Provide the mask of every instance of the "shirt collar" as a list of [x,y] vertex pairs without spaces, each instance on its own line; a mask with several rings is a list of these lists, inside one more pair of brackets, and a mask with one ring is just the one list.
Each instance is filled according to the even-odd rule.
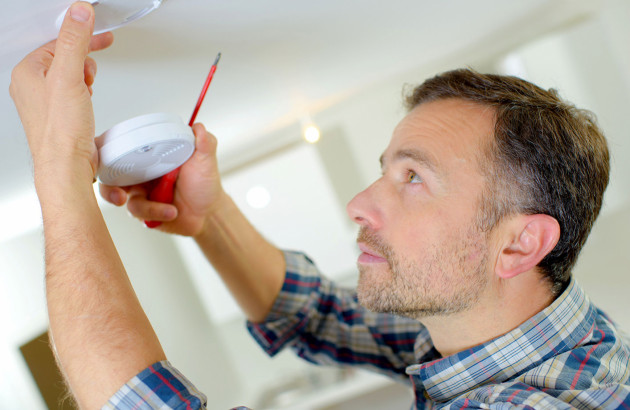
[[426,363],[409,366],[407,371],[415,385],[422,384],[427,394],[432,400],[440,402],[448,401],[468,391],[484,384],[504,382],[552,357],[574,348],[593,330],[595,312],[581,287],[572,279],[566,290],[549,306],[510,332],[495,339],[462,352]]

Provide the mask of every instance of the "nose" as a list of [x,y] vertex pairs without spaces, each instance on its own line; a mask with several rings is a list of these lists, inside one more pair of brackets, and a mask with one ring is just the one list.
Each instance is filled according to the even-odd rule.
[[353,221],[359,225],[373,229],[378,229],[381,223],[379,213],[375,199],[375,186],[378,181],[369,187],[355,196],[348,204],[346,208],[348,215]]

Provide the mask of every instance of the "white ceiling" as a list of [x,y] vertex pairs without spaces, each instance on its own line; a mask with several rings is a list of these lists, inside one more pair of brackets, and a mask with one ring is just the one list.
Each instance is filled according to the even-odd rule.
[[[285,0],[168,0],[156,12],[115,32],[115,44],[108,50],[95,54],[99,67],[94,97],[98,133],[119,122],[137,115],[160,111],[176,113],[188,120],[208,69],[218,51],[223,53],[218,71],[198,118],[220,138],[220,155],[234,154],[269,132],[299,121],[307,113],[313,113],[366,86],[443,58],[500,32],[506,34],[523,17],[539,14],[561,2],[566,9],[573,7],[570,3],[551,0],[504,1],[500,0],[452,0],[448,1],[410,0],[329,0],[307,1]],[[7,92],[11,67],[49,34],[43,15],[55,16],[72,2],[67,0],[0,0],[4,10],[0,17],[0,86],[4,91],[0,97],[0,119],[4,131],[0,140],[0,202],[32,186],[28,151],[17,115]]]

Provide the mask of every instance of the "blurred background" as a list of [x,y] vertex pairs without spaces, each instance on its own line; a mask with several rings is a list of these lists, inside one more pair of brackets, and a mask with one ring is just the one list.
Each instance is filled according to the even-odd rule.
[[[595,112],[609,140],[612,157],[612,175],[603,210],[575,269],[575,275],[594,301],[625,329],[630,329],[628,290],[630,283],[630,135],[627,125],[630,83],[630,3],[625,0],[523,0],[515,1],[325,0],[302,2],[287,0],[168,0],[152,14],[115,32],[115,43],[110,49],[94,54],[100,68],[93,91],[97,134],[126,119],[151,112],[173,112],[187,121],[216,52],[224,54],[198,118],[219,139],[219,160],[226,189],[263,234],[278,246],[307,251],[325,274],[351,287],[356,281],[356,230],[345,213],[345,203],[381,174],[378,159],[387,144],[394,126],[403,117],[402,90],[444,70],[467,66],[481,71],[517,75],[545,87],[557,88],[563,97]],[[412,396],[408,389],[374,374],[318,367],[299,361],[289,350],[270,360],[248,335],[242,314],[191,240],[147,230],[123,210],[101,203],[102,210],[137,293],[171,361],[209,396],[210,408],[224,409],[243,404],[258,409],[408,408]],[[48,384],[59,385],[52,377],[37,375],[38,363],[45,362],[47,320],[44,294],[42,221],[33,188],[29,154],[19,119],[7,92],[12,67],[51,33],[45,16],[58,15],[71,3],[66,0],[0,1],[3,9],[0,25],[0,119],[3,126],[0,149],[0,359],[5,369],[0,374],[0,409],[56,407],[39,393]],[[315,143],[305,142],[304,130],[315,125],[321,137]]]

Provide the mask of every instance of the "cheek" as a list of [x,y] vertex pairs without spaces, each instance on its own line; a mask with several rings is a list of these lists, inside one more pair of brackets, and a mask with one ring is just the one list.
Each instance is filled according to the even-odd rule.
[[396,228],[392,231],[394,235],[390,243],[394,251],[401,256],[406,256],[417,261],[432,250],[439,249],[446,251],[450,248],[454,258],[465,248],[467,253],[459,260],[477,261],[486,256],[485,242],[481,234],[474,232],[474,226],[470,219],[444,206],[433,208],[430,213],[428,209],[423,212],[419,212],[415,215],[409,215],[401,218]]
[[474,261],[479,261],[488,255],[488,244],[486,238],[479,234],[471,238],[469,242],[470,245],[469,260]]
[[423,213],[420,215],[415,215],[405,218],[401,218],[398,229],[394,231],[395,235],[391,244],[395,252],[402,255],[403,254],[417,260],[422,253],[440,243],[445,233],[439,218],[428,213]]

